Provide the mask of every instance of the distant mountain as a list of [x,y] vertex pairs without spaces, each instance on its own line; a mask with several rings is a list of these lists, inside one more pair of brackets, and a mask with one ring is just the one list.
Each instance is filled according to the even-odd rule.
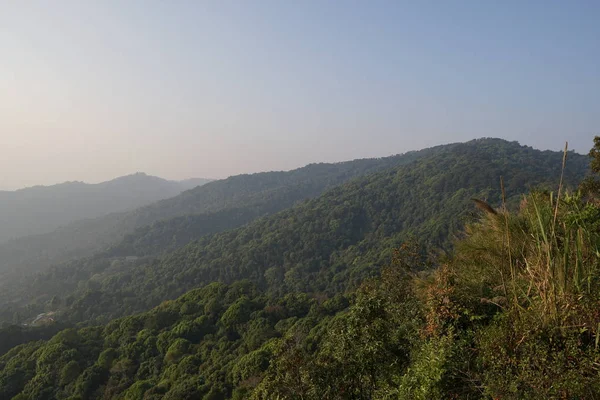
[[191,189],[196,187],[201,186],[214,180],[215,179],[197,178],[189,178],[191,179],[187,179],[179,181],[180,184],[184,185],[187,189]]
[[13,191],[0,191],[0,242],[24,236],[41,234],[53,231],[60,227],[82,219],[96,218],[111,213],[135,209],[153,202],[175,196],[183,191],[205,183],[206,179],[193,179],[180,182],[170,181],[141,173],[138,173],[97,184],[88,184],[81,182],[70,182],[49,186],[39,186]]
[[[146,255],[150,253],[155,254],[184,244],[205,234],[217,232],[238,227],[260,216],[276,212],[292,206],[297,202],[318,196],[327,189],[356,177],[382,170],[393,166],[404,165],[425,156],[449,150],[454,145],[446,145],[384,158],[357,160],[332,164],[320,163],[289,171],[280,171],[240,175],[217,181],[186,191],[178,195],[129,212],[115,213],[89,220],[82,220],[62,227],[50,233],[20,238],[0,245],[0,277],[11,272],[21,274],[42,270],[50,265],[63,262],[77,257],[88,256],[115,244],[121,246],[115,251],[122,253],[131,245],[119,242],[126,235],[132,233],[139,228],[143,228],[129,239],[136,250]],[[159,235],[158,242],[154,241],[155,229],[146,238],[147,226],[158,223],[165,231]],[[169,242],[163,240],[167,232],[176,233],[178,238]],[[198,182],[192,180],[182,182],[190,186]]]

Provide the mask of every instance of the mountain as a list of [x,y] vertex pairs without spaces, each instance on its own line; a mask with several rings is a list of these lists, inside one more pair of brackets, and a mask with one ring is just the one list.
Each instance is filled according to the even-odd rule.
[[[299,201],[317,196],[327,189],[355,177],[397,165],[405,164],[424,156],[449,149],[452,144],[380,159],[367,159],[331,164],[313,164],[295,170],[241,175],[209,183],[184,192],[177,196],[128,212],[115,213],[93,219],[78,221],[60,228],[50,233],[20,238],[0,245],[0,276],[7,273],[24,275],[70,259],[91,255],[119,242],[125,235],[150,224],[159,223],[164,226],[165,232],[179,232],[183,225],[190,226],[187,216],[193,215],[191,224],[193,233],[189,240],[199,235],[237,227],[259,216],[282,210]],[[173,243],[180,245],[187,237],[183,231]],[[165,223],[159,221],[183,216],[187,218]],[[165,248],[151,245],[152,252],[162,252]]]
[[[87,259],[46,271],[26,292],[43,291],[54,296],[46,305],[59,321],[72,319],[85,325],[155,306],[147,311],[96,325],[63,330],[49,339],[25,343],[0,356],[0,397],[18,399],[261,399],[492,399],[598,398],[600,389],[597,307],[599,299],[599,205],[571,192],[588,171],[588,158],[569,152],[566,170],[562,171],[562,153],[543,152],[500,140],[485,139],[461,144],[442,152],[349,181],[307,201],[233,230],[206,236],[157,259],[126,264],[123,259]],[[475,214],[471,197],[490,203]],[[45,331],[26,331],[27,337],[44,337]],[[17,342],[18,329],[3,334]]]
[[[105,253],[57,267],[31,280],[24,293],[5,290],[4,301],[26,298],[31,310],[42,311],[51,298],[66,306],[63,318],[75,322],[94,320],[101,321],[145,310],[190,289],[218,281],[229,283],[246,278],[268,293],[280,295],[296,291],[333,295],[355,287],[365,278],[374,275],[388,260],[390,249],[411,238],[415,238],[425,247],[448,248],[452,233],[464,224],[473,197],[498,205],[501,199],[500,176],[503,180],[508,204],[517,204],[523,194],[535,187],[557,188],[561,173],[562,153],[544,152],[503,140],[485,139],[452,146],[445,151],[432,153],[409,163],[357,178],[329,190],[322,195],[270,216],[262,217],[239,228],[203,237],[159,258],[143,258],[130,262],[114,259],[128,255],[144,256],[153,243],[166,247],[179,232],[159,223],[140,231],[135,238],[129,237]],[[588,158],[571,152],[564,175],[565,183],[573,188],[584,176],[588,168]],[[5,306],[4,318],[8,320],[15,311]],[[185,227],[179,219],[175,226]],[[217,220],[204,219],[208,225]],[[190,234],[183,228],[181,236]]]
[[179,183],[183,185],[188,189],[191,189],[196,187],[201,186],[212,181],[214,181],[214,179],[199,178],[188,178],[190,179],[180,180]]
[[81,182],[68,182],[51,186],[37,186],[14,191],[0,191],[0,242],[25,236],[47,233],[79,220],[100,217],[111,213],[130,210],[167,198],[175,196],[187,189],[206,183],[206,180],[191,180],[179,182],[169,181],[142,173],[138,173],[97,184],[88,184]]

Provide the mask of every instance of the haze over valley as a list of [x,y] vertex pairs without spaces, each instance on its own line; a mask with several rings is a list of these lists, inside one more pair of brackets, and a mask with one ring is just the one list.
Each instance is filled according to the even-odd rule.
[[51,186],[39,186],[12,191],[0,191],[0,242],[24,236],[47,233],[79,220],[97,218],[111,213],[131,210],[167,198],[172,197],[184,191],[208,182],[208,179],[192,179],[178,182],[169,181],[139,173],[96,184],[86,184],[82,182],[68,182]]

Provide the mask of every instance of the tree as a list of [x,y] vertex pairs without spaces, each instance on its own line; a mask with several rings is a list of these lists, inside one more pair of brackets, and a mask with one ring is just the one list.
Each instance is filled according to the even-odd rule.
[[580,185],[580,189],[583,194],[591,197],[596,199],[600,194],[600,136],[595,136],[594,140],[594,144],[593,148],[589,151],[588,155],[590,159],[590,168],[592,175],[587,177]]

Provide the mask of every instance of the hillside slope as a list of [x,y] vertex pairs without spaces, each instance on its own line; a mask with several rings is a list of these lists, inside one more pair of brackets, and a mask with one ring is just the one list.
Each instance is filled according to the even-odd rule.
[[[202,231],[215,232],[219,230],[204,221],[216,219],[208,214],[221,212],[234,213],[240,209],[243,215],[240,219],[234,216],[224,223],[223,229],[236,227],[260,215],[289,207],[298,201],[317,196],[326,189],[352,178],[396,165],[402,165],[429,154],[448,150],[453,145],[447,145],[380,159],[365,159],[332,164],[314,164],[287,172],[271,172],[234,176],[224,180],[214,181],[171,198],[125,213],[117,213],[94,219],[79,221],[61,228],[51,233],[20,238],[0,245],[0,275],[11,272],[23,275],[33,271],[40,271],[49,266],[78,257],[88,256],[120,241],[123,236],[152,223],[177,217],[195,214],[202,214],[194,226]],[[173,221],[173,226],[165,229],[172,231],[181,229],[180,221]]]
[[[141,314],[112,320],[108,325],[65,330],[46,341],[31,342],[15,348],[0,357],[0,396],[18,399],[84,398],[165,399],[371,399],[504,398],[509,399],[596,398],[600,392],[597,314],[599,279],[598,205],[564,193],[557,208],[556,197],[538,192],[523,199],[515,212],[489,211],[473,219],[440,269],[415,275],[428,266],[416,247],[405,242],[390,258],[389,247],[404,236],[402,230],[412,226],[414,232],[436,244],[447,242],[449,224],[470,209],[469,195],[485,196],[492,202],[499,197],[494,175],[502,174],[510,201],[518,201],[524,186],[556,186],[562,157],[559,153],[535,152],[508,143],[488,140],[468,143],[449,154],[439,154],[411,165],[358,179],[310,201],[237,230],[202,239],[153,264],[133,266],[140,275],[128,282],[125,275],[106,276],[91,280],[105,289],[129,284],[138,296],[152,295],[149,289],[176,284],[193,286],[212,279],[231,280],[231,284],[213,282]],[[87,292],[72,311],[98,312],[112,300],[96,290]],[[569,187],[586,171],[587,160],[573,154],[564,176]],[[362,282],[356,291],[339,293],[345,287],[355,286],[373,267],[384,269],[380,277]],[[120,298],[130,305],[139,298]]]
[[[499,177],[503,176],[508,202],[517,203],[521,195],[533,187],[543,186],[556,188],[561,172],[562,153],[544,152],[500,140],[486,139],[458,145],[451,150],[420,159],[409,165],[396,167],[355,180],[330,190],[321,196],[269,217],[264,217],[241,228],[205,237],[182,248],[152,261],[141,260],[135,263],[116,264],[106,257],[77,262],[52,270],[36,279],[26,293],[39,296],[37,301],[42,303],[53,296],[61,296],[65,309],[63,318],[74,321],[98,320],[103,321],[119,316],[145,310],[190,289],[216,281],[228,283],[247,278],[269,293],[278,294],[295,291],[334,294],[356,286],[367,276],[372,276],[387,262],[390,249],[409,238],[415,238],[425,246],[447,246],[451,233],[462,227],[470,207],[471,198],[476,197],[497,205],[501,197]],[[588,169],[588,159],[571,152],[565,175],[566,184],[575,184],[582,179]]]

